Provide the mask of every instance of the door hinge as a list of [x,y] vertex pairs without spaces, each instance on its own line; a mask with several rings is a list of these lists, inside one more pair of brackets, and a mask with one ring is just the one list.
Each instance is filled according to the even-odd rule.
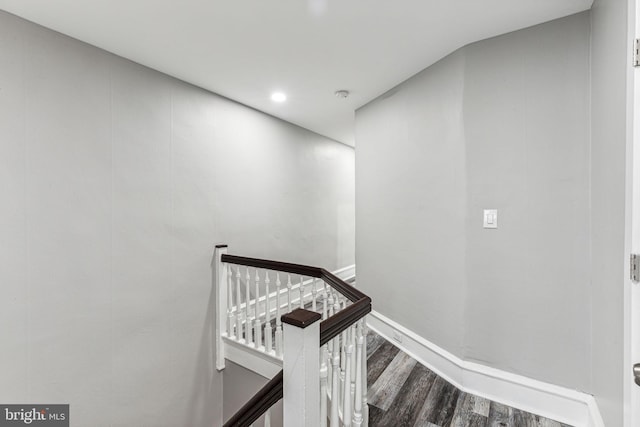
[[633,49],[634,47],[634,52],[633,61],[634,67],[640,67],[640,39],[635,39]]
[[630,279],[634,282],[639,282],[640,280],[640,255],[636,254],[631,254],[630,259]]

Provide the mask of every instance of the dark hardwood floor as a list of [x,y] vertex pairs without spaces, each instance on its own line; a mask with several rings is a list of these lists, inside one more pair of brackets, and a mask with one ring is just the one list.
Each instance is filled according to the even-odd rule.
[[[403,352],[379,335],[370,330],[367,335],[367,352],[368,366],[367,372],[369,415],[369,426],[374,427],[571,427],[561,423],[491,401],[478,396],[462,392]],[[322,311],[323,299],[320,295],[317,300],[316,311]],[[271,317],[272,334],[275,334],[275,318]],[[305,300],[305,308],[311,309],[311,302]],[[265,333],[265,324],[262,324],[263,337]],[[353,279],[347,282],[355,283]]]
[[370,331],[367,336],[369,425],[373,427],[563,427],[570,427],[564,424],[513,408],[461,391],[441,378],[374,332]]

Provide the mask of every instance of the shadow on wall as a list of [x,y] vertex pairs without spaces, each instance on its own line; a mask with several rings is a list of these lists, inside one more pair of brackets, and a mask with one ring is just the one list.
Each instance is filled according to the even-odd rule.
[[214,365],[215,355],[215,330],[214,319],[215,295],[214,291],[215,279],[214,263],[212,258],[211,267],[211,276],[212,284],[210,290],[205,321],[203,326],[194,375],[192,389],[187,405],[188,411],[186,415],[186,425],[208,427],[222,424],[222,419],[218,420],[214,419],[216,413],[222,414],[222,389],[216,389],[214,378],[218,374]]

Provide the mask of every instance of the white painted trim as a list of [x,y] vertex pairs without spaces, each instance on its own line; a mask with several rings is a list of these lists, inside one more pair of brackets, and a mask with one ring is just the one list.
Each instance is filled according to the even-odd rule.
[[[214,290],[216,297],[216,326],[215,330],[216,344],[215,350],[216,358],[216,368],[219,372],[225,368],[224,348],[224,344],[222,336],[226,331],[228,309],[227,302],[228,304],[227,270],[221,261],[221,256],[227,253],[227,246],[215,246],[212,263],[214,283]],[[225,327],[223,332],[222,328],[223,324]]]
[[[350,265],[332,272],[336,276],[345,281],[355,277],[355,265]],[[266,296],[262,295],[257,299],[258,307],[258,312],[261,319],[266,317]],[[292,295],[292,306],[299,304],[300,299],[299,294],[300,282],[292,284],[291,290]],[[269,293],[270,312],[273,317],[276,312],[277,290]],[[288,306],[286,301],[289,290],[286,286],[282,286],[280,291],[281,305],[281,310]],[[250,311],[253,313],[255,309],[256,299],[249,300]],[[303,286],[307,287],[315,280],[320,280],[311,278],[303,281]],[[242,302],[240,306],[239,313],[245,313],[246,302]],[[305,292],[304,298],[309,299],[313,293],[310,290]],[[276,286],[271,282],[272,289]],[[231,308],[237,310],[236,305]]]
[[[640,108],[640,68],[634,67],[632,55],[629,55],[627,61],[627,131],[625,209],[624,294],[624,357],[621,375],[623,384],[623,405],[624,427],[634,427],[640,425],[640,389],[634,384],[632,372],[634,363],[640,362],[640,343],[637,338],[640,334],[640,290],[638,285],[630,280],[628,261],[631,254],[640,252],[640,119],[637,114]],[[633,51],[633,44],[636,38],[640,36],[640,2],[636,0],[628,0],[628,51]]]
[[284,335],[283,382],[283,427],[320,427],[320,377],[319,373],[320,361],[320,322],[316,321],[305,327],[294,326],[283,322]]
[[225,344],[225,358],[258,374],[268,379],[273,378],[282,368],[282,360],[276,356],[268,354],[247,344],[230,339],[226,335],[222,337]]
[[356,275],[355,268],[355,264],[352,265],[348,266],[347,266],[332,272],[334,275],[345,281],[354,278]]
[[[228,337],[224,331],[221,331],[220,337],[224,345],[224,358],[242,366],[268,379],[270,379],[278,373],[282,368],[282,359],[272,354],[266,354],[263,347],[258,349],[241,341],[237,341]],[[351,265],[335,271],[332,273],[343,280],[347,280],[355,276],[355,265]],[[265,295],[259,298],[259,312],[262,318],[265,316]],[[276,311],[275,306],[276,292],[272,292],[269,299],[274,302],[269,306],[274,307],[270,310],[274,316]],[[292,305],[299,304],[299,291],[298,292],[298,297],[292,300]],[[292,286],[292,292],[299,289],[299,283]],[[287,288],[283,287],[284,289],[281,288],[281,297],[286,294]],[[305,286],[311,283],[311,279],[303,282]],[[310,291],[305,294],[305,299],[312,295]],[[255,299],[250,302],[250,307],[254,307]],[[240,312],[244,312],[245,304],[242,304]],[[284,303],[280,308],[286,308],[288,304]]]
[[[464,392],[475,394],[506,405],[578,427],[605,427],[594,398],[591,395],[529,378],[461,359],[376,311],[372,312],[366,319],[369,327],[409,355]],[[402,338],[401,342],[392,338],[399,333]]]

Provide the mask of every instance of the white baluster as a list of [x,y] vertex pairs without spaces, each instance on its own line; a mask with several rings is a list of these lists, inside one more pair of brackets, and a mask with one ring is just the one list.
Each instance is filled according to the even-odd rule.
[[328,305],[328,316],[330,317],[334,315],[335,313],[335,301],[334,294],[331,289],[329,289],[328,298],[326,302]]
[[[333,392],[338,400],[340,407],[342,408],[343,399],[344,381],[344,368],[345,354],[344,350],[345,342],[345,333],[343,332],[336,338],[337,348],[334,343],[334,350],[337,354],[339,359],[339,363],[338,374],[340,381],[338,388],[335,390]],[[334,313],[340,312],[340,295],[336,292],[334,296]]]
[[354,408],[353,419],[353,427],[361,427],[363,422],[362,409],[363,392],[362,387],[362,370],[363,348],[363,321],[360,319],[356,332],[356,353],[355,357],[356,361],[355,380]]
[[[347,330],[344,330],[341,334],[341,350],[340,373],[340,378],[341,382],[340,387],[340,401],[342,405],[346,400],[345,396],[350,396],[349,389],[349,385],[346,381],[346,374],[347,364],[346,351],[349,344]],[[343,418],[344,423],[344,405],[342,408]],[[340,300],[341,296],[337,299]]]
[[[361,390],[362,412],[362,416],[363,420],[362,425],[364,427],[368,427],[369,415],[368,399],[367,370],[367,329],[366,317],[360,320],[360,334],[362,337],[362,346],[361,355],[358,359],[360,363]],[[356,287],[356,282],[354,282],[352,286]]]
[[237,305],[234,312],[233,305],[233,277],[230,264],[226,264],[227,274],[227,288],[228,286],[227,295],[228,299],[227,310],[228,314],[227,319],[227,336],[230,338],[235,338],[235,334],[234,330],[235,324],[235,313],[238,309]]
[[290,274],[287,274],[287,279],[288,299],[288,309],[287,313],[290,313],[292,310],[292,286]]
[[246,278],[245,276],[246,284],[246,293],[245,298],[246,296],[245,315],[245,342],[249,345],[253,343],[252,328],[252,323],[250,313],[250,288],[251,278],[249,270],[249,267],[246,267]]
[[340,311],[340,295],[336,292],[333,293],[334,307],[334,314]]
[[265,311],[266,315],[265,326],[265,336],[264,340],[265,344],[265,351],[268,353],[272,353],[272,329],[271,325],[270,304],[270,280],[268,271],[265,271]]
[[312,311],[317,311],[317,300],[316,302],[317,294],[317,279],[312,279]]
[[333,352],[332,363],[332,387],[330,421],[331,427],[340,426],[339,421],[339,395],[338,391],[340,386],[339,373],[340,356],[337,350],[340,346],[339,341],[339,335],[332,340],[334,341],[333,346],[336,350]]
[[275,334],[276,348],[276,356],[282,356],[283,347],[282,338],[282,333],[281,314],[280,309],[281,305],[280,298],[280,293],[281,283],[279,273],[276,273],[276,286],[277,292],[276,305],[276,330]]
[[[351,381],[350,383],[345,383],[345,390],[351,397],[352,403],[354,398],[355,392],[355,371],[356,365],[355,354],[350,358],[344,362],[350,364],[349,368],[351,373],[350,377]],[[355,325],[353,325],[346,329],[347,342],[346,346],[351,346],[355,352]],[[343,300],[343,309],[347,307],[351,302],[345,297]]]
[[258,267],[255,270],[255,303],[254,312],[255,316],[254,321],[254,344],[255,348],[259,348],[262,344],[262,334],[260,317],[259,312],[259,283],[260,281]]
[[367,327],[366,320],[361,320],[362,324],[362,328],[363,342],[361,358],[361,368],[362,390],[363,423],[363,427],[368,427],[369,415],[368,399],[367,370]]
[[266,427],[270,427],[271,425],[271,411],[272,410],[268,409],[265,414],[264,425]]
[[323,307],[322,311],[323,319],[324,321],[327,317],[327,309],[328,311],[327,302],[327,296],[328,294],[326,285],[323,281],[322,284],[322,296],[323,300],[322,301]]
[[351,360],[351,378],[350,391],[352,402],[355,397],[356,379],[356,366],[357,364],[355,355],[356,341],[356,326],[354,323],[349,329],[349,336],[350,338],[349,343],[354,350],[354,354]]
[[304,308],[304,277],[302,276],[300,276],[300,282],[299,286],[300,296],[300,308]]
[[349,390],[351,382],[351,362],[353,347],[350,342],[347,341],[345,344],[346,364],[345,378],[344,382],[345,388],[343,393],[344,397],[343,410],[343,427],[350,427],[352,419],[352,398],[351,394]]
[[236,282],[236,305],[237,303],[236,312],[236,340],[241,341],[243,337],[242,329],[242,325],[241,302],[242,301],[241,294],[241,287],[240,282],[241,278],[240,271],[240,267],[236,265],[236,276],[235,274]]
[[[333,297],[333,293],[330,292],[329,294],[328,301],[325,297],[325,308],[328,304],[328,317],[331,317],[334,313],[334,308],[333,304],[334,302]],[[328,357],[330,362],[333,358],[335,350],[335,339],[331,339],[328,344]],[[333,377],[333,371],[332,364],[328,363],[328,375],[330,379],[334,378]],[[329,393],[333,393],[332,381],[330,381],[328,385],[329,387]]]
[[[320,375],[321,379],[321,427],[326,427],[328,419],[327,406],[327,401],[329,397],[330,377],[330,367],[331,363],[330,358],[330,352],[329,348],[331,344],[331,341],[322,346]],[[322,281],[321,295],[323,295],[322,308],[322,320],[326,319],[328,314],[327,299],[327,290],[324,281]]]
[[321,351],[320,384],[320,427],[327,427],[327,397],[328,399],[327,390],[328,375],[327,358],[327,344],[324,344]]

